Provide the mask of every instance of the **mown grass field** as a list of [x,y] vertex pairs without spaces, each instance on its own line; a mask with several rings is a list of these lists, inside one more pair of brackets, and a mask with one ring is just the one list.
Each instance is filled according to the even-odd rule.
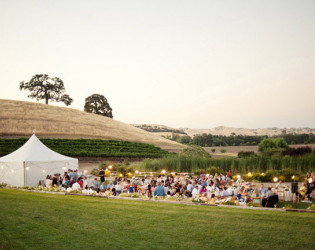
[[0,189],[0,202],[1,206],[0,221],[0,249],[92,249],[224,249],[314,249],[315,227],[315,214],[248,210],[228,208],[193,206],[137,201],[102,199],[90,197],[68,196]]

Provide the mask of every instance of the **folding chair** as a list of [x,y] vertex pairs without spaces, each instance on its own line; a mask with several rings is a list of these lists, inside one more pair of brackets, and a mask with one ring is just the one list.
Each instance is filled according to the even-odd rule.
[[259,197],[254,197],[253,199],[252,197],[253,203],[254,204],[258,204],[260,207],[261,203],[261,198]]

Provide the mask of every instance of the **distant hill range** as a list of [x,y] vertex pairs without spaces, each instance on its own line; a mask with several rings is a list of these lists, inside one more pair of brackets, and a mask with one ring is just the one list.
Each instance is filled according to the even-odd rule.
[[31,102],[8,100],[0,100],[0,137],[11,138],[30,137],[34,128],[36,131],[36,135],[41,138],[66,138],[73,139],[78,138],[116,140],[136,142],[152,144],[170,152],[180,152],[185,146],[174,141],[169,140],[158,135],[143,130],[122,122],[110,118],[73,109]]
[[188,135],[192,137],[196,135],[207,134],[229,136],[234,133],[236,135],[245,135],[252,136],[259,135],[257,136],[263,135],[274,136],[278,135],[291,134],[308,134],[312,133],[315,134],[315,129],[309,128],[279,128],[275,127],[269,128],[260,128],[256,129],[240,128],[236,128],[220,126],[215,128],[209,129],[201,129],[179,128],[172,128],[167,126],[155,124],[133,124],[133,126],[152,132],[159,133],[160,135],[164,135],[172,133],[176,133],[184,135]]

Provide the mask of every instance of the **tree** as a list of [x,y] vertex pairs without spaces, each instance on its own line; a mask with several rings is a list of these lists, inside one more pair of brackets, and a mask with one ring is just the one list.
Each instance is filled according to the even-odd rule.
[[179,154],[182,156],[184,156],[190,158],[211,158],[210,154],[203,149],[202,147],[194,145],[191,146],[186,148]]
[[215,153],[215,150],[217,149],[213,148],[211,149],[212,153]]
[[85,102],[84,111],[91,113],[93,113],[113,118],[112,111],[112,109],[109,104],[106,98],[102,95],[97,94],[93,94],[85,99]]
[[278,149],[284,149],[288,147],[288,145],[284,139],[280,137],[275,139],[270,138],[266,138],[261,141],[258,146],[258,151],[261,152],[265,152],[269,150]]
[[36,74],[27,82],[21,81],[19,88],[21,90],[29,90],[31,94],[27,96],[33,99],[36,98],[37,101],[41,100],[45,100],[45,103],[48,104],[49,100],[59,102],[63,102],[67,106],[71,105],[73,99],[67,94],[65,94],[65,89],[63,81],[57,77],[51,78],[46,74]]

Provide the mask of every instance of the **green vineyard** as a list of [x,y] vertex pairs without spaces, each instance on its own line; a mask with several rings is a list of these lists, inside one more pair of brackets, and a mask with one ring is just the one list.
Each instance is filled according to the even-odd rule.
[[[160,148],[153,145],[133,142],[125,141],[108,140],[92,139],[40,139],[46,146],[55,151],[61,154],[73,157],[119,157],[142,158],[159,158],[163,156],[168,154],[168,152]],[[0,156],[6,155],[14,151],[23,145],[28,139],[21,138],[19,139],[0,139]]]

